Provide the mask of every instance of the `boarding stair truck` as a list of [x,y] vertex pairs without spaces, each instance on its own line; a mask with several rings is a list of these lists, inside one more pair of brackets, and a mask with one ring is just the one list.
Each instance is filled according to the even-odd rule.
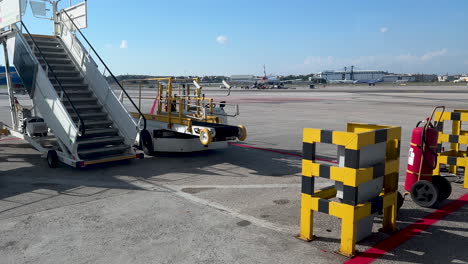
[[[140,106],[143,99],[148,99],[153,101],[150,112],[143,111],[148,124],[148,129],[140,134],[139,145],[146,155],[154,155],[161,152],[195,152],[207,150],[227,148],[229,142],[236,140],[244,141],[247,136],[246,128],[242,125],[228,125],[228,117],[232,118],[239,115],[239,105],[227,103],[225,101],[215,102],[213,98],[205,97],[198,78],[187,78],[183,79],[171,77],[163,77],[137,80],[130,81],[139,83],[139,93],[138,102]],[[154,97],[142,97],[141,86],[143,82],[147,83],[153,81],[157,82],[155,90],[156,94]],[[132,111],[132,115],[137,121],[141,118],[140,114]],[[231,87],[225,80],[223,84],[228,90],[229,97]]]
[[[86,2],[58,11],[57,7],[58,1],[49,1],[53,8],[54,35],[32,35],[23,21],[20,19],[4,28],[0,35],[0,39],[4,47],[6,67],[8,70],[11,59],[28,93],[32,106],[27,108],[13,95],[10,80],[8,86],[12,123],[11,134],[26,140],[39,151],[46,155],[49,167],[57,167],[58,161],[74,167],[83,167],[93,164],[122,160],[143,158],[143,153],[137,153],[134,144],[138,134],[146,129],[146,118],[142,115],[141,122],[137,123],[124,106],[120,102],[104,75],[105,71],[112,77],[118,88],[124,89],[80,30],[86,23]],[[7,0],[0,4],[15,4],[13,0]],[[130,101],[139,113],[140,111],[129,96]],[[98,69],[98,61],[103,67]],[[23,1],[16,0],[18,5]],[[97,63],[92,57],[98,58]],[[80,41],[79,35],[85,42]],[[128,96],[127,92],[123,90],[124,94]]]

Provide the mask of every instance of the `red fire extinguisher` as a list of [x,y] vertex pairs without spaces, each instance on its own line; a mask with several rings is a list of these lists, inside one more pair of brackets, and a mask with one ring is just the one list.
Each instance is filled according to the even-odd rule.
[[432,181],[432,173],[437,164],[437,148],[438,132],[429,121],[429,117],[423,127],[418,126],[424,121],[419,121],[414,129],[413,128],[409,150],[405,184],[405,190],[409,192],[414,183],[420,180],[425,180]]
[[[408,162],[405,183],[405,190],[409,192],[414,202],[419,205],[425,207],[431,207],[445,195],[447,187],[447,184],[450,185],[446,179],[432,174],[437,165],[437,154],[438,132],[435,128],[440,120],[434,124],[431,122],[436,109],[442,108],[442,114],[445,110],[445,106],[439,106],[433,109],[432,116],[424,121],[418,122],[412,133],[408,157]],[[425,123],[423,127],[418,126],[423,123]],[[445,193],[441,197],[441,190]]]

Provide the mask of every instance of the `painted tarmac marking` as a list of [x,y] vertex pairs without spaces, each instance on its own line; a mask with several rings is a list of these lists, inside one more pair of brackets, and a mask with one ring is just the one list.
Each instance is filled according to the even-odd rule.
[[[300,188],[302,184],[298,183],[300,184],[261,184],[239,185],[165,185],[166,187],[171,188],[177,189],[192,188],[205,188],[226,189],[246,189],[267,188]],[[319,188],[320,187],[325,187],[331,185],[329,184],[317,184]]]
[[297,232],[296,228],[291,227],[270,222],[248,215],[242,214],[230,208],[215,202],[213,202],[200,198],[184,192],[180,189],[173,193],[185,199],[195,203],[211,207],[218,210],[222,211],[234,217],[244,220],[248,221],[258,226],[269,229],[275,231],[289,234]]
[[[275,150],[257,147],[249,145],[234,143],[230,142],[229,145],[246,148],[253,149],[270,152],[277,153],[279,154],[293,156],[302,158],[302,155],[300,154],[286,152]],[[337,163],[336,161],[328,160],[326,159],[316,158],[316,160],[333,163]]]
[[7,141],[20,140],[20,138],[6,138],[4,139],[0,139],[0,141]]
[[423,218],[405,228],[394,235],[378,243],[364,252],[357,255],[357,256],[343,263],[347,264],[361,264],[370,263],[414,237],[422,232],[445,217],[458,210],[462,207],[468,204],[468,193],[458,199],[427,215]]

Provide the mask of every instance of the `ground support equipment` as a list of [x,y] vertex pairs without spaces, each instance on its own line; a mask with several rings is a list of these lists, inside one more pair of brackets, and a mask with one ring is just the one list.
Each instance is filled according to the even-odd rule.
[[[158,78],[127,80],[127,82],[138,83],[139,90],[138,99],[139,107],[143,99],[153,100],[152,107],[148,114],[143,115],[148,122],[149,135],[139,137],[141,147],[147,155],[152,155],[156,152],[190,152],[224,148],[228,146],[228,141],[237,140],[244,141],[248,135],[244,125],[234,126],[228,124],[228,117],[236,117],[239,113],[238,105],[229,104],[223,101],[214,103],[214,99],[205,97],[203,93],[198,78],[179,79],[171,77]],[[157,87],[155,97],[142,97],[142,83],[157,82],[150,87]],[[131,115],[137,120],[141,119],[141,114],[135,112]],[[230,114],[225,111],[225,107],[231,107],[235,112]]]

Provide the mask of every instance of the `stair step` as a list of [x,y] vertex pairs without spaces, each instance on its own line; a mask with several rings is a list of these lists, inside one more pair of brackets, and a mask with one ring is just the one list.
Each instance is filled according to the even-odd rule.
[[35,37],[33,43],[33,40],[29,38],[26,38],[27,42],[31,45],[34,45],[34,42],[39,46],[59,45],[60,45],[57,38],[39,38]]
[[[61,46],[39,46],[40,50],[43,52],[55,52],[59,53],[61,52],[65,52],[65,49]],[[34,50],[35,48],[35,46],[34,45],[30,45],[31,49]]]
[[[80,114],[87,111],[99,111],[103,108],[102,107],[101,105],[75,105],[75,107],[80,113]],[[73,108],[70,106],[66,106],[66,108],[68,111],[69,112],[73,112]]]
[[85,130],[85,134],[84,136],[80,136],[80,138],[100,137],[109,136],[113,136],[118,135],[118,130],[115,128],[96,128],[94,129],[87,129]]
[[39,56],[37,56],[38,61],[39,59],[40,64],[41,62],[47,60],[47,61],[50,65],[54,64],[55,65],[72,64],[72,63],[71,59],[67,57],[65,58],[58,58],[46,57],[45,60],[44,59],[43,57]]
[[[86,120],[85,123],[85,127],[88,128],[107,128],[113,124],[113,122],[109,120],[105,119],[103,120]],[[78,122],[74,123],[77,125],[80,123]]]
[[[51,67],[54,72],[57,70],[58,71],[76,71],[76,69],[74,65],[72,64],[59,64],[51,62],[49,62],[50,67]],[[44,61],[40,62],[40,63],[43,69],[45,70],[47,65],[46,64]]]
[[48,42],[47,43],[41,42],[36,41],[37,46],[33,43],[28,41],[28,43],[30,47],[34,52],[38,50],[38,49],[42,51],[58,50],[62,50],[65,51],[62,46],[58,43],[54,43]]
[[41,52],[38,51],[39,50],[34,50],[34,52],[37,57],[41,57],[41,53],[47,58],[60,57],[68,57],[68,55],[64,50],[60,52],[54,51],[49,51],[41,50]]
[[[77,90],[65,89],[66,93],[70,96],[79,96],[77,97],[84,96],[92,96],[92,92],[90,90],[80,89]],[[57,94],[58,92],[59,96],[62,91],[60,88],[56,88]]]
[[108,137],[88,138],[78,139],[77,143],[79,149],[88,147],[89,146],[97,146],[116,145],[121,144],[124,140],[124,138],[119,136],[110,136],[112,137]]
[[[57,76],[57,78],[63,86],[65,84],[78,84],[76,85],[84,84],[84,80],[81,76],[73,77],[61,77]],[[52,83],[53,84],[57,84],[58,86],[58,83],[54,76],[53,76],[49,78]]]
[[121,153],[117,154],[111,154],[97,157],[91,158],[86,158],[82,160],[88,164],[86,165],[95,164],[104,163],[108,162],[124,160],[129,160],[137,158],[135,154],[131,153]]
[[[93,120],[100,119],[106,119],[107,117],[107,113],[103,112],[96,112],[94,113],[80,113],[81,118],[84,119],[85,126],[87,126],[86,121],[86,120],[93,119]],[[73,119],[77,121],[78,120],[78,116],[73,112],[71,112],[70,115],[72,118]]]
[[[59,79],[63,77],[74,77],[81,76],[79,72],[78,71],[70,70],[69,71],[65,70],[55,70],[53,69],[54,72],[57,77],[61,77]],[[53,75],[51,71],[49,71],[49,75],[48,73],[49,78],[53,78],[54,75]]]
[[[61,83],[61,86],[65,89],[87,89],[88,87],[88,85],[86,84],[73,84]],[[61,89],[59,85],[58,86],[58,82],[57,84],[53,84],[56,89]]]
[[53,35],[45,35],[33,34],[31,35],[27,34],[23,34],[24,37],[29,40],[32,36],[36,41],[36,39],[51,40],[57,40],[57,37]]
[[[75,105],[76,110],[80,113],[80,115],[85,113],[102,111],[102,106],[98,105]],[[70,106],[66,106],[68,113],[72,113],[74,112],[72,107]]]
[[101,157],[106,155],[113,154],[122,153],[130,149],[130,147],[122,144],[122,145],[109,146],[96,148],[82,150],[78,150],[78,154],[81,158],[96,157]]
[[[84,80],[84,78],[80,76],[65,77],[67,76],[59,77],[57,76],[59,81],[74,81],[79,82]],[[56,81],[55,78],[54,79],[52,75],[51,81]]]
[[[82,104],[86,103],[91,104],[94,102],[94,104],[97,104],[97,99],[94,97],[88,96],[90,97],[70,97],[70,101],[76,106],[78,104]],[[71,104],[67,98],[63,98],[62,101],[64,104],[69,105]]]

